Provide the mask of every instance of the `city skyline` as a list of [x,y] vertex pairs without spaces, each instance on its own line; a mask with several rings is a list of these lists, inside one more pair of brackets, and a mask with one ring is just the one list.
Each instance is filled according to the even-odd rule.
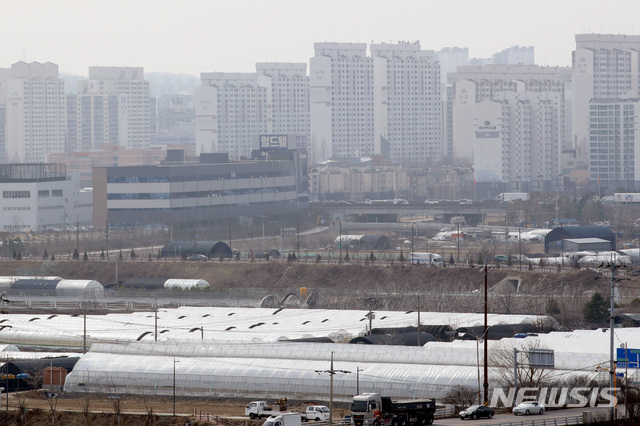
[[446,47],[468,47],[470,58],[486,58],[513,45],[532,46],[536,49],[536,64],[547,66],[571,66],[571,52],[575,49],[575,34],[603,33],[614,34],[633,34],[640,31],[640,25],[633,22],[640,3],[624,0],[615,3],[617,7],[593,0],[554,2],[543,0],[531,7],[503,0],[483,2],[463,1],[453,3],[406,0],[393,3],[393,7],[381,1],[328,1],[319,6],[287,0],[270,3],[243,1],[226,4],[193,1],[176,8],[174,3],[162,0],[153,2],[142,0],[132,3],[116,0],[107,4],[72,0],[64,3],[29,0],[9,4],[0,32],[7,43],[0,45],[0,52],[6,61],[0,67],[8,67],[18,60],[57,63],[61,74],[87,75],[90,66],[117,66],[144,67],[145,71],[198,75],[202,72],[254,72],[256,62],[308,62],[313,55],[314,43],[322,41],[375,43],[419,40],[423,49],[436,51]]

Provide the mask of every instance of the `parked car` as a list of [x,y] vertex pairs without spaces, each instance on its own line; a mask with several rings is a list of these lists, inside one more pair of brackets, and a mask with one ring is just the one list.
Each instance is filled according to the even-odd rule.
[[501,262],[505,262],[505,263],[509,261],[509,257],[508,257],[505,255],[497,255],[493,257],[493,261],[496,262],[500,263]]
[[190,261],[205,261],[208,259],[207,256],[199,254],[197,254],[187,257],[187,260]]
[[491,418],[494,416],[494,410],[490,407],[485,406],[481,405],[473,405],[464,410],[459,413],[460,418],[464,420],[469,418],[474,420],[482,417]]
[[518,406],[514,407],[512,411],[514,415],[523,414],[523,415],[536,414],[540,414],[540,415],[544,413],[544,405],[536,401],[527,401],[519,404]]

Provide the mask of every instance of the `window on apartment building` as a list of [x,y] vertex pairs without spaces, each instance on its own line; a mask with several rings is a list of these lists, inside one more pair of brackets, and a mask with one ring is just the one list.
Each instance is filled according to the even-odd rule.
[[3,191],[3,198],[30,198],[30,191]]

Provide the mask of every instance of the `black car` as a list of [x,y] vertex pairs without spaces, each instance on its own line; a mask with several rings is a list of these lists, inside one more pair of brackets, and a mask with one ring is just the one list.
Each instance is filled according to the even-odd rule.
[[494,417],[494,410],[490,407],[485,406],[481,405],[473,405],[464,410],[459,413],[460,419],[466,419],[470,418],[475,420],[475,419],[483,417],[490,418]]

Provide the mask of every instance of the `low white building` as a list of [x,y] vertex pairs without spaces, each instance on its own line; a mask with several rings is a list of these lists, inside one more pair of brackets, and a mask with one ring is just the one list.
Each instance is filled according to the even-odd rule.
[[37,164],[6,164],[0,165],[1,210],[0,221],[0,230],[7,232],[20,232],[39,231],[55,228],[63,229],[68,226],[79,224],[86,225],[90,224],[92,220],[91,196],[80,192],[78,178],[66,174],[66,165],[60,164],[35,163]]

